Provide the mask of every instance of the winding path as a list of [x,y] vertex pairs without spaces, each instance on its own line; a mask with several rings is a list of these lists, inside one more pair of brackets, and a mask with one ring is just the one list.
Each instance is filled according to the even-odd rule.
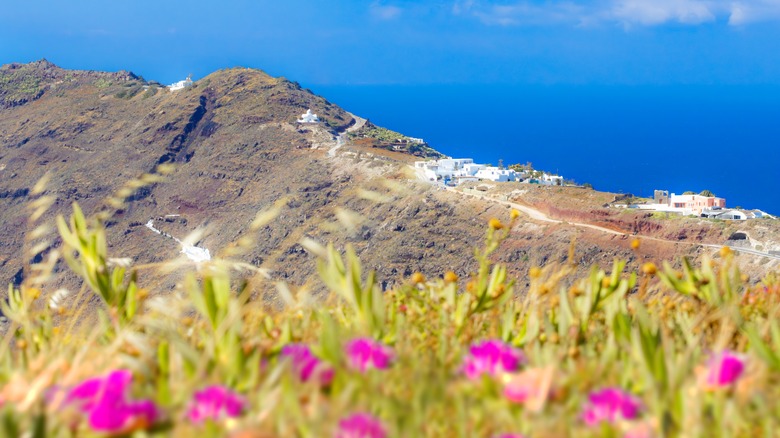
[[606,233],[622,236],[627,235],[627,233],[621,232],[604,227],[585,223],[565,221],[554,219],[539,210],[523,205],[509,201],[502,200],[476,193],[465,193],[457,190],[451,187],[446,187],[447,190],[464,195],[470,195],[485,200],[500,204],[509,206],[528,215],[532,219],[539,221],[558,224],[564,223],[569,225],[597,230]]
[[335,157],[337,150],[345,144],[346,144],[348,137],[347,137],[349,133],[354,132],[360,129],[364,126],[367,121],[366,119],[360,117],[350,113],[347,113],[355,120],[355,124],[348,128],[342,133],[337,136],[336,143],[332,148],[328,150],[327,157]]
[[[626,236],[630,234],[603,227],[586,223],[557,220],[550,217],[541,211],[527,206],[512,202],[498,199],[472,192],[467,193],[459,191],[452,187],[444,187],[448,191],[459,194],[463,196],[472,196],[499,204],[506,205],[526,214],[532,219],[537,221],[558,224],[566,224],[578,227],[592,229],[613,235]],[[726,246],[737,252],[778,260],[780,260],[780,256],[748,248],[744,248],[727,245],[717,245],[683,241],[676,241],[649,236],[639,235],[635,236],[642,239],[679,245],[679,244],[709,248],[719,249]]]

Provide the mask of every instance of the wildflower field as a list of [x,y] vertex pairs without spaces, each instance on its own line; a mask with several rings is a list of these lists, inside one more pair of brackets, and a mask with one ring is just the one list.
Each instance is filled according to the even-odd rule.
[[[260,274],[226,256],[200,265],[174,293],[155,295],[137,283],[136,268],[108,255],[102,213],[87,219],[75,205],[71,216],[57,221],[62,245],[31,267],[22,287],[9,289],[2,311],[7,319],[0,349],[0,435],[36,437],[141,436],[324,437],[353,438],[396,437],[772,437],[780,434],[780,280],[771,275],[754,285],[742,277],[728,247],[696,267],[684,260],[682,270],[646,263],[639,272],[627,272],[619,259],[608,272],[594,267],[587,277],[577,278],[574,266],[563,264],[532,268],[529,288],[518,288],[492,256],[520,214],[489,221],[484,245],[474,251],[479,270],[464,279],[451,272],[438,279],[415,273],[401,286],[382,292],[373,273],[365,272],[350,247],[342,251],[307,240],[302,244],[319,258],[319,280],[329,292],[319,296],[278,283],[273,297],[254,297]],[[60,257],[83,281],[83,289],[65,306],[47,287],[47,279]],[[27,253],[38,254],[46,228],[37,222],[51,202],[40,187],[33,191]],[[259,215],[252,230],[273,219],[274,209]],[[100,300],[94,316],[85,311],[87,301]],[[148,179],[120,193],[125,197]],[[239,253],[248,238],[229,250]]]

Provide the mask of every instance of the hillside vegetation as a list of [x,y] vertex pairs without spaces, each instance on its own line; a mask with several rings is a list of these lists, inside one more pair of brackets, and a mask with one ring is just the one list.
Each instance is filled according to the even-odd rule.
[[442,158],[444,155],[433,149],[426,143],[419,143],[412,141],[409,137],[397,132],[375,125],[369,121],[357,131],[349,134],[350,139],[357,144],[382,149],[401,152],[410,154],[420,158]]
[[[740,225],[686,218],[669,221],[606,207],[616,195],[575,188],[532,186],[518,183],[484,184],[484,190],[444,190],[416,181],[407,165],[417,159],[411,150],[377,147],[389,133],[371,125],[350,143],[336,140],[356,123],[348,112],[292,82],[254,69],[234,68],[216,72],[175,93],[131,73],[70,71],[42,62],[2,66],[0,79],[0,279],[9,286],[0,297],[3,319],[0,346],[0,429],[5,436],[86,436],[383,437],[387,436],[538,437],[771,436],[778,426],[780,361],[779,290],[776,260],[700,246],[727,242],[736,231],[745,231],[744,244],[773,249],[780,239],[774,221]],[[531,205],[560,222],[534,220],[495,200]],[[190,246],[211,250],[212,260],[194,264],[180,252]],[[318,114],[324,123],[304,126],[295,121],[307,108]],[[608,233],[573,222],[606,226]]]
[[[107,236],[121,256],[145,265],[175,258],[181,249],[174,240],[160,238],[143,226],[152,218],[159,230],[180,239],[197,231],[197,245],[218,254],[247,229],[257,212],[281,202],[285,208],[275,222],[264,225],[256,245],[240,257],[240,261],[267,271],[272,278],[300,285],[316,271],[316,259],[298,243],[304,237],[333,242],[338,248],[351,244],[366,266],[378,272],[385,290],[417,271],[436,276],[450,270],[465,277],[477,267],[469,256],[482,234],[480,224],[506,213],[505,207],[478,198],[459,196],[415,181],[407,166],[420,156],[439,154],[426,146],[412,143],[382,143],[368,134],[388,131],[367,123],[355,138],[335,150],[337,137],[356,124],[349,112],[286,79],[275,78],[257,69],[234,68],[217,71],[195,82],[193,87],[174,92],[130,72],[96,72],[63,69],[45,61],[26,64],[8,64],[0,72],[9,82],[0,86],[0,94],[14,93],[28,81],[38,82],[38,97],[0,108],[0,281],[20,286],[27,275],[22,250],[31,190],[42,176],[49,175],[47,195],[55,198],[42,219],[50,221],[58,214],[67,214],[74,200],[89,214],[102,211],[106,197],[122,188],[122,182],[156,169],[160,164],[173,166],[165,182],[148,185],[128,199],[123,209],[105,223]],[[650,260],[677,260],[684,255],[696,260],[715,251],[699,248],[695,243],[723,244],[738,228],[734,225],[654,220],[625,216],[602,207],[614,195],[576,189],[560,191],[512,183],[490,189],[489,195],[511,196],[513,201],[529,204],[560,219],[603,224],[629,234],[637,231],[670,239],[671,243],[650,242],[633,251],[629,238],[561,225],[541,224],[522,217],[496,256],[524,286],[531,266],[567,260],[569,244],[576,240],[575,258],[582,261],[579,274],[585,274],[592,263],[607,269],[615,257],[624,259],[631,270]],[[183,274],[145,270],[138,274],[159,294],[174,291]],[[736,260],[755,283],[772,266],[760,258],[740,255]],[[747,230],[766,249],[773,249],[780,240],[776,224]],[[77,290],[82,282],[59,264],[51,283],[57,289]],[[318,125],[301,125],[295,121],[309,108],[324,121]],[[59,249],[62,240],[53,238],[47,252]]]
[[[281,437],[387,437],[391,436],[542,437],[771,436],[778,426],[780,392],[780,283],[774,274],[753,285],[747,284],[726,247],[718,261],[706,260],[698,267],[684,261],[680,270],[647,262],[638,270],[626,270],[624,261],[616,260],[608,271],[594,266],[585,276],[570,262],[530,268],[528,287],[520,286],[494,256],[520,218],[515,210],[487,222],[485,240],[474,253],[475,271],[465,278],[449,272],[436,279],[416,273],[383,294],[376,273],[364,270],[354,250],[325,247],[307,238],[300,243],[318,259],[318,281],[329,291],[321,297],[279,281],[275,294],[252,300],[264,273],[225,257],[205,263],[188,273],[173,294],[157,295],[138,280],[137,272],[151,268],[115,258],[103,228],[117,210],[86,218],[76,204],[69,218],[58,217],[57,228],[64,246],[28,268],[31,273],[2,306],[7,323],[0,351],[0,427],[6,436],[94,436],[99,435]],[[46,293],[51,272],[60,256],[85,283],[73,300]],[[47,226],[37,222],[51,201],[39,184],[34,188],[26,255],[33,259],[47,235]],[[259,228],[278,219],[279,206],[260,213],[227,253],[234,256],[249,249]],[[109,203],[120,210],[134,191],[156,181],[150,174],[117,193]],[[96,318],[86,319],[86,304],[97,299]],[[171,270],[181,266],[173,262],[156,268]]]
[[[258,211],[283,199],[287,211],[261,231],[264,237],[242,261],[268,269],[276,279],[306,278],[316,270],[315,259],[299,249],[300,235],[332,240],[343,246],[350,241],[370,267],[380,270],[389,281],[395,281],[405,272],[434,269],[433,248],[442,248],[448,268],[465,273],[467,261],[463,257],[479,234],[469,223],[482,206],[454,212],[451,201],[438,199],[407,181],[402,171],[413,155],[364,147],[355,158],[340,154],[330,159],[326,152],[336,144],[335,135],[354,122],[345,110],[283,78],[274,78],[258,70],[239,68],[220,70],[196,82],[194,86],[174,93],[127,72],[109,73],[66,70],[44,62],[4,66],[3,71],[24,70],[39,82],[44,94],[35,100],[0,110],[0,280],[20,285],[25,275],[21,253],[28,195],[38,179],[49,173],[48,194],[57,198],[45,218],[66,212],[74,200],[88,213],[101,210],[103,198],[121,188],[122,182],[154,169],[161,163],[176,165],[165,184],[152,184],[131,198],[124,209],[106,223],[107,233],[124,256],[149,264],[176,257],[178,246],[149,232],[143,225],[151,218],[179,215],[157,224],[163,231],[181,238],[198,229],[205,229],[198,244],[215,252],[229,245]],[[303,126],[294,122],[309,108],[325,122],[319,126]],[[77,288],[79,282],[60,268],[59,287]],[[380,207],[359,196],[365,192],[379,192],[386,200]],[[352,211],[364,219],[349,230],[340,223]],[[179,279],[157,276],[159,290],[170,291]],[[443,224],[452,215],[459,218],[455,223]],[[363,254],[368,247],[383,248]],[[55,239],[52,250],[61,244]]]

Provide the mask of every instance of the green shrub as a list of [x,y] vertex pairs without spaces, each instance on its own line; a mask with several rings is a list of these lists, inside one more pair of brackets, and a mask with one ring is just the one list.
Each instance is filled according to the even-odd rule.
[[151,85],[153,86],[148,86],[142,96],[143,100],[153,96],[157,94],[158,90],[158,87]]
[[99,89],[104,89],[110,87],[113,83],[107,79],[103,78],[98,78],[94,83],[95,87]]

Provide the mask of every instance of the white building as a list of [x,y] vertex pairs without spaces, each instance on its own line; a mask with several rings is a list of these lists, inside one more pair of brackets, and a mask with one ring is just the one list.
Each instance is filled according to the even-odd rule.
[[307,109],[306,113],[301,115],[301,119],[297,120],[298,123],[309,124],[319,123],[321,121],[320,120],[317,115],[312,113],[311,109]]
[[690,214],[701,215],[704,210],[722,210],[726,208],[726,201],[725,199],[712,196],[706,196],[694,194],[689,194],[677,195],[672,193],[669,199],[669,205],[672,207],[684,209],[691,212],[685,214]]
[[702,217],[717,219],[728,220],[745,220],[749,218],[744,212],[737,210],[704,209],[701,214]]
[[185,80],[179,81],[173,84],[168,87],[171,92],[177,91],[182,89],[191,87],[192,86],[194,82],[191,80],[191,76],[188,76]]
[[463,176],[474,176],[482,169],[486,168],[486,166],[481,164],[471,163],[466,163],[468,164],[464,164],[462,170]]
[[467,158],[461,158],[457,159],[449,158],[427,161],[417,161],[414,165],[427,181],[442,181],[456,185],[468,181],[487,180],[497,182],[507,182],[520,180],[518,173],[511,169],[505,169],[497,167],[474,163],[473,159]]
[[464,166],[469,165],[474,163],[473,159],[467,158],[460,158],[458,159],[449,158],[438,160],[438,165],[443,171],[456,173],[458,171],[463,170]]
[[430,181],[437,181],[439,178],[438,170],[438,166],[435,161],[425,162],[427,161],[419,161],[415,163],[415,168],[419,169],[422,173],[425,180]]
[[446,181],[455,180],[456,177],[461,177],[474,176],[478,169],[485,166],[474,164],[473,159],[467,158],[457,159],[447,158],[445,159],[426,161],[419,161],[415,162],[415,168],[422,170],[426,180],[433,181],[442,180]]
[[543,185],[558,186],[562,186],[564,184],[562,176],[548,174],[544,173],[539,183]]
[[772,215],[760,210],[751,210],[746,212],[748,218],[754,218],[756,219],[761,218],[765,218],[774,219],[776,218]]
[[640,204],[630,206],[643,210],[648,210],[671,213],[675,213],[687,216],[691,215],[705,217],[732,220],[742,220],[751,218],[749,214],[735,210],[726,210],[726,199],[710,196],[706,196],[695,194],[687,194],[679,195],[663,190],[654,190],[654,203],[650,204]]
[[516,172],[511,169],[503,169],[493,166],[489,166],[478,170],[475,176],[482,180],[488,180],[498,182],[508,182],[516,180]]

